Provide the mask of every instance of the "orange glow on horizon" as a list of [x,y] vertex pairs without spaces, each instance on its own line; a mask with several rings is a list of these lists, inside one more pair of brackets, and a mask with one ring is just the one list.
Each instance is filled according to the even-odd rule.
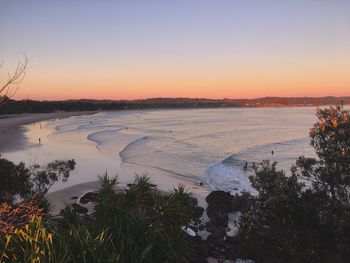
[[299,67],[294,65],[272,63],[264,66],[256,64],[252,66],[215,64],[210,66],[196,65],[192,67],[183,67],[176,65],[167,68],[159,65],[151,69],[144,66],[137,68],[117,68],[106,71],[97,67],[87,67],[78,71],[67,68],[63,70],[53,71],[42,69],[30,70],[27,75],[16,95],[16,99],[58,100],[71,99],[140,99],[156,97],[179,97],[219,99],[226,98],[252,98],[270,96],[293,97],[311,96],[315,97],[324,96],[350,96],[350,70],[346,68],[335,68],[331,70],[327,67],[315,67],[303,65]]

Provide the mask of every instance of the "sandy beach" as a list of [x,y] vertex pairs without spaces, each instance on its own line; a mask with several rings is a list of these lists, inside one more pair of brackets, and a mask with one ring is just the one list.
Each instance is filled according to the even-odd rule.
[[26,144],[26,139],[24,135],[24,130],[22,126],[25,125],[41,121],[65,118],[80,115],[93,114],[93,112],[56,112],[52,113],[35,113],[27,114],[5,115],[0,115],[0,134],[1,132],[0,141],[0,153],[6,151],[12,151],[19,150],[24,148]]

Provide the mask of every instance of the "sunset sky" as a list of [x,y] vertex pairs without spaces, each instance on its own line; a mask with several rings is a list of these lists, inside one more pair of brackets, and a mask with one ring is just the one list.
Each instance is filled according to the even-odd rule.
[[24,53],[30,58],[30,68],[16,95],[17,99],[73,99],[83,98],[106,99],[127,99],[161,97],[248,98],[270,96],[350,96],[350,0],[170,0],[134,0],[106,1],[74,0],[46,1],[32,0],[0,0],[0,61],[3,65],[0,71],[0,84],[6,79],[7,69],[11,72]]

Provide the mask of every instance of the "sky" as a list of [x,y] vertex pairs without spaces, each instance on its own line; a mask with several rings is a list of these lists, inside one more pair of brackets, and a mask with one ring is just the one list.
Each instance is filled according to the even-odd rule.
[[88,98],[93,99],[138,99],[154,97],[229,98],[253,98],[269,96],[350,96],[350,0],[344,0],[153,0],[95,0],[63,0],[57,1],[45,0],[0,0],[0,84],[6,80],[7,72],[12,72],[19,61],[23,60],[23,53],[30,58],[29,69],[14,98],[21,99],[55,100]]

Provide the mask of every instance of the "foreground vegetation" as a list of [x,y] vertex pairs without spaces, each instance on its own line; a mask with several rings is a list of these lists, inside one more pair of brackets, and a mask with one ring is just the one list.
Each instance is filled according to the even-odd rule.
[[264,162],[262,166],[256,168],[256,176],[251,178],[252,185],[258,192],[258,196],[253,196],[247,193],[240,197],[242,213],[239,232],[237,236],[239,253],[243,256],[248,256],[259,262],[348,262],[350,255],[350,119],[349,112],[340,107],[332,107],[328,109],[318,111],[317,116],[319,120],[310,131],[311,143],[317,153],[318,159],[301,156],[292,168],[292,175],[287,177],[283,171],[277,171],[275,163]]
[[[252,185],[257,191],[256,196],[246,192],[233,196],[221,191],[212,192],[206,199],[208,203],[207,213],[209,220],[204,226],[210,234],[206,240],[190,237],[184,229],[202,215],[195,200],[181,185],[169,193],[161,193],[147,176],[137,176],[134,182],[126,187],[119,186],[117,178],[106,175],[99,177],[100,187],[98,191],[90,194],[89,200],[95,204],[92,213],[83,213],[78,206],[67,205],[59,217],[53,217],[48,213],[49,207],[43,198],[50,186],[58,180],[66,180],[75,165],[74,160],[53,162],[43,170],[37,166],[26,168],[24,164],[16,165],[4,159],[0,160],[1,183],[0,188],[0,262],[201,262],[205,262],[205,257],[212,256],[222,259],[248,258],[258,262],[348,262],[350,255],[350,113],[339,106],[317,111],[318,120],[310,131],[311,143],[317,154],[318,158],[299,157],[289,176],[277,169],[277,164],[266,161],[255,167],[255,175],[250,178]],[[235,236],[230,236],[227,230],[230,212],[240,213],[239,230]]]
[[[137,176],[134,183],[125,188],[118,187],[117,177],[99,176],[100,188],[93,196],[96,203],[94,211],[91,215],[81,215],[74,206],[67,205],[58,218],[51,217],[41,211],[34,213],[28,223],[15,229],[10,233],[4,233],[0,241],[0,247],[3,247],[0,262],[11,262],[16,259],[22,262],[65,262],[187,262],[193,252],[189,241],[182,227],[189,224],[194,215],[195,200],[185,191],[184,187],[180,186],[170,193],[164,194],[159,192],[146,176]],[[28,204],[27,206],[35,206],[35,204]]]

